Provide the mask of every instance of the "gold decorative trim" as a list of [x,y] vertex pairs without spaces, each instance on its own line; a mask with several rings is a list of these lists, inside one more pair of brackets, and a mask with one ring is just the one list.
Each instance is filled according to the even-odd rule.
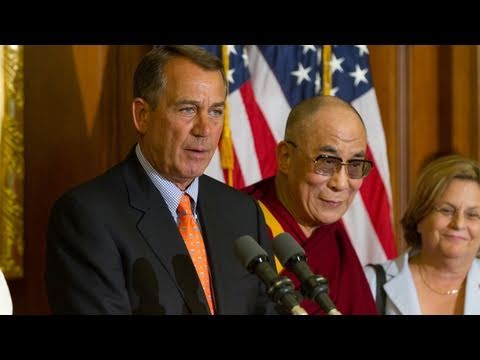
[[[272,236],[275,237],[280,234],[284,232],[284,230],[282,226],[266,206],[262,201],[258,200],[257,201],[264,215],[265,220],[267,225],[272,232]],[[283,270],[283,266],[276,256],[274,256],[275,263],[278,274],[279,273]]]
[[0,222],[0,267],[7,278],[18,278],[23,276],[23,233],[24,167],[24,158],[23,113],[24,103],[23,80],[23,46],[11,45],[2,45],[0,52],[0,60],[2,67],[0,71],[0,168],[0,207],[1,211]]

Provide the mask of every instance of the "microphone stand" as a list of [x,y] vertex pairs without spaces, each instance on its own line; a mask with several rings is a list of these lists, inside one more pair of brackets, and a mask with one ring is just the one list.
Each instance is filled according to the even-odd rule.
[[317,275],[313,275],[303,282],[301,287],[301,291],[303,295],[307,297],[316,301],[323,309],[328,315],[343,315],[338,311],[328,295],[329,288],[328,287],[328,281],[322,276]]
[[[286,295],[291,295],[286,297],[290,300],[290,296],[295,297],[294,292],[294,286],[292,281],[287,277],[283,276],[279,276],[278,280],[273,283],[267,290],[267,293],[270,297],[275,303],[281,303],[280,299],[281,299]],[[290,307],[290,311],[292,315],[309,315],[300,305],[292,303]]]

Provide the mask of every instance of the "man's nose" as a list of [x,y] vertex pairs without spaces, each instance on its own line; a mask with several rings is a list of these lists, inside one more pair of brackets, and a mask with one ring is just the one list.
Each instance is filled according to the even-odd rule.
[[333,189],[337,191],[341,191],[347,189],[349,185],[348,182],[349,178],[345,166],[341,165],[339,169],[337,168],[331,176],[328,182],[329,186]]
[[195,120],[193,121],[195,121],[194,125],[192,129],[193,135],[203,137],[205,137],[209,135],[211,131],[211,122],[208,115],[201,112],[199,112]]

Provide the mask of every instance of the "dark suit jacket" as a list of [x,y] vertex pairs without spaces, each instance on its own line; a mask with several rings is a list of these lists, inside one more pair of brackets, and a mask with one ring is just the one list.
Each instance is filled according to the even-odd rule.
[[[205,296],[183,240],[162,196],[152,183],[132,150],[125,160],[102,175],[68,192],[55,203],[50,217],[47,246],[47,260],[45,277],[50,307],[54,314],[204,314],[209,312]],[[200,177],[198,203],[200,220],[210,265],[217,314],[261,314],[273,311],[265,292],[265,287],[256,276],[248,273],[234,254],[233,241],[243,235],[251,235],[267,251],[272,259],[266,226],[261,212],[253,199],[205,175]]]

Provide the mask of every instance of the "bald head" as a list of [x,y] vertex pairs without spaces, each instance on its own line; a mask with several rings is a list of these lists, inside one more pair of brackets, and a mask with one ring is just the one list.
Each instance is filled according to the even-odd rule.
[[328,96],[322,95],[320,96],[316,96],[303,101],[296,105],[291,111],[288,117],[285,132],[285,139],[292,139],[303,138],[309,134],[312,126],[316,125],[316,122],[312,120],[319,111],[324,110],[332,110],[339,109],[353,113],[358,119],[364,127],[363,121],[360,115],[353,106],[339,98],[334,96]]

